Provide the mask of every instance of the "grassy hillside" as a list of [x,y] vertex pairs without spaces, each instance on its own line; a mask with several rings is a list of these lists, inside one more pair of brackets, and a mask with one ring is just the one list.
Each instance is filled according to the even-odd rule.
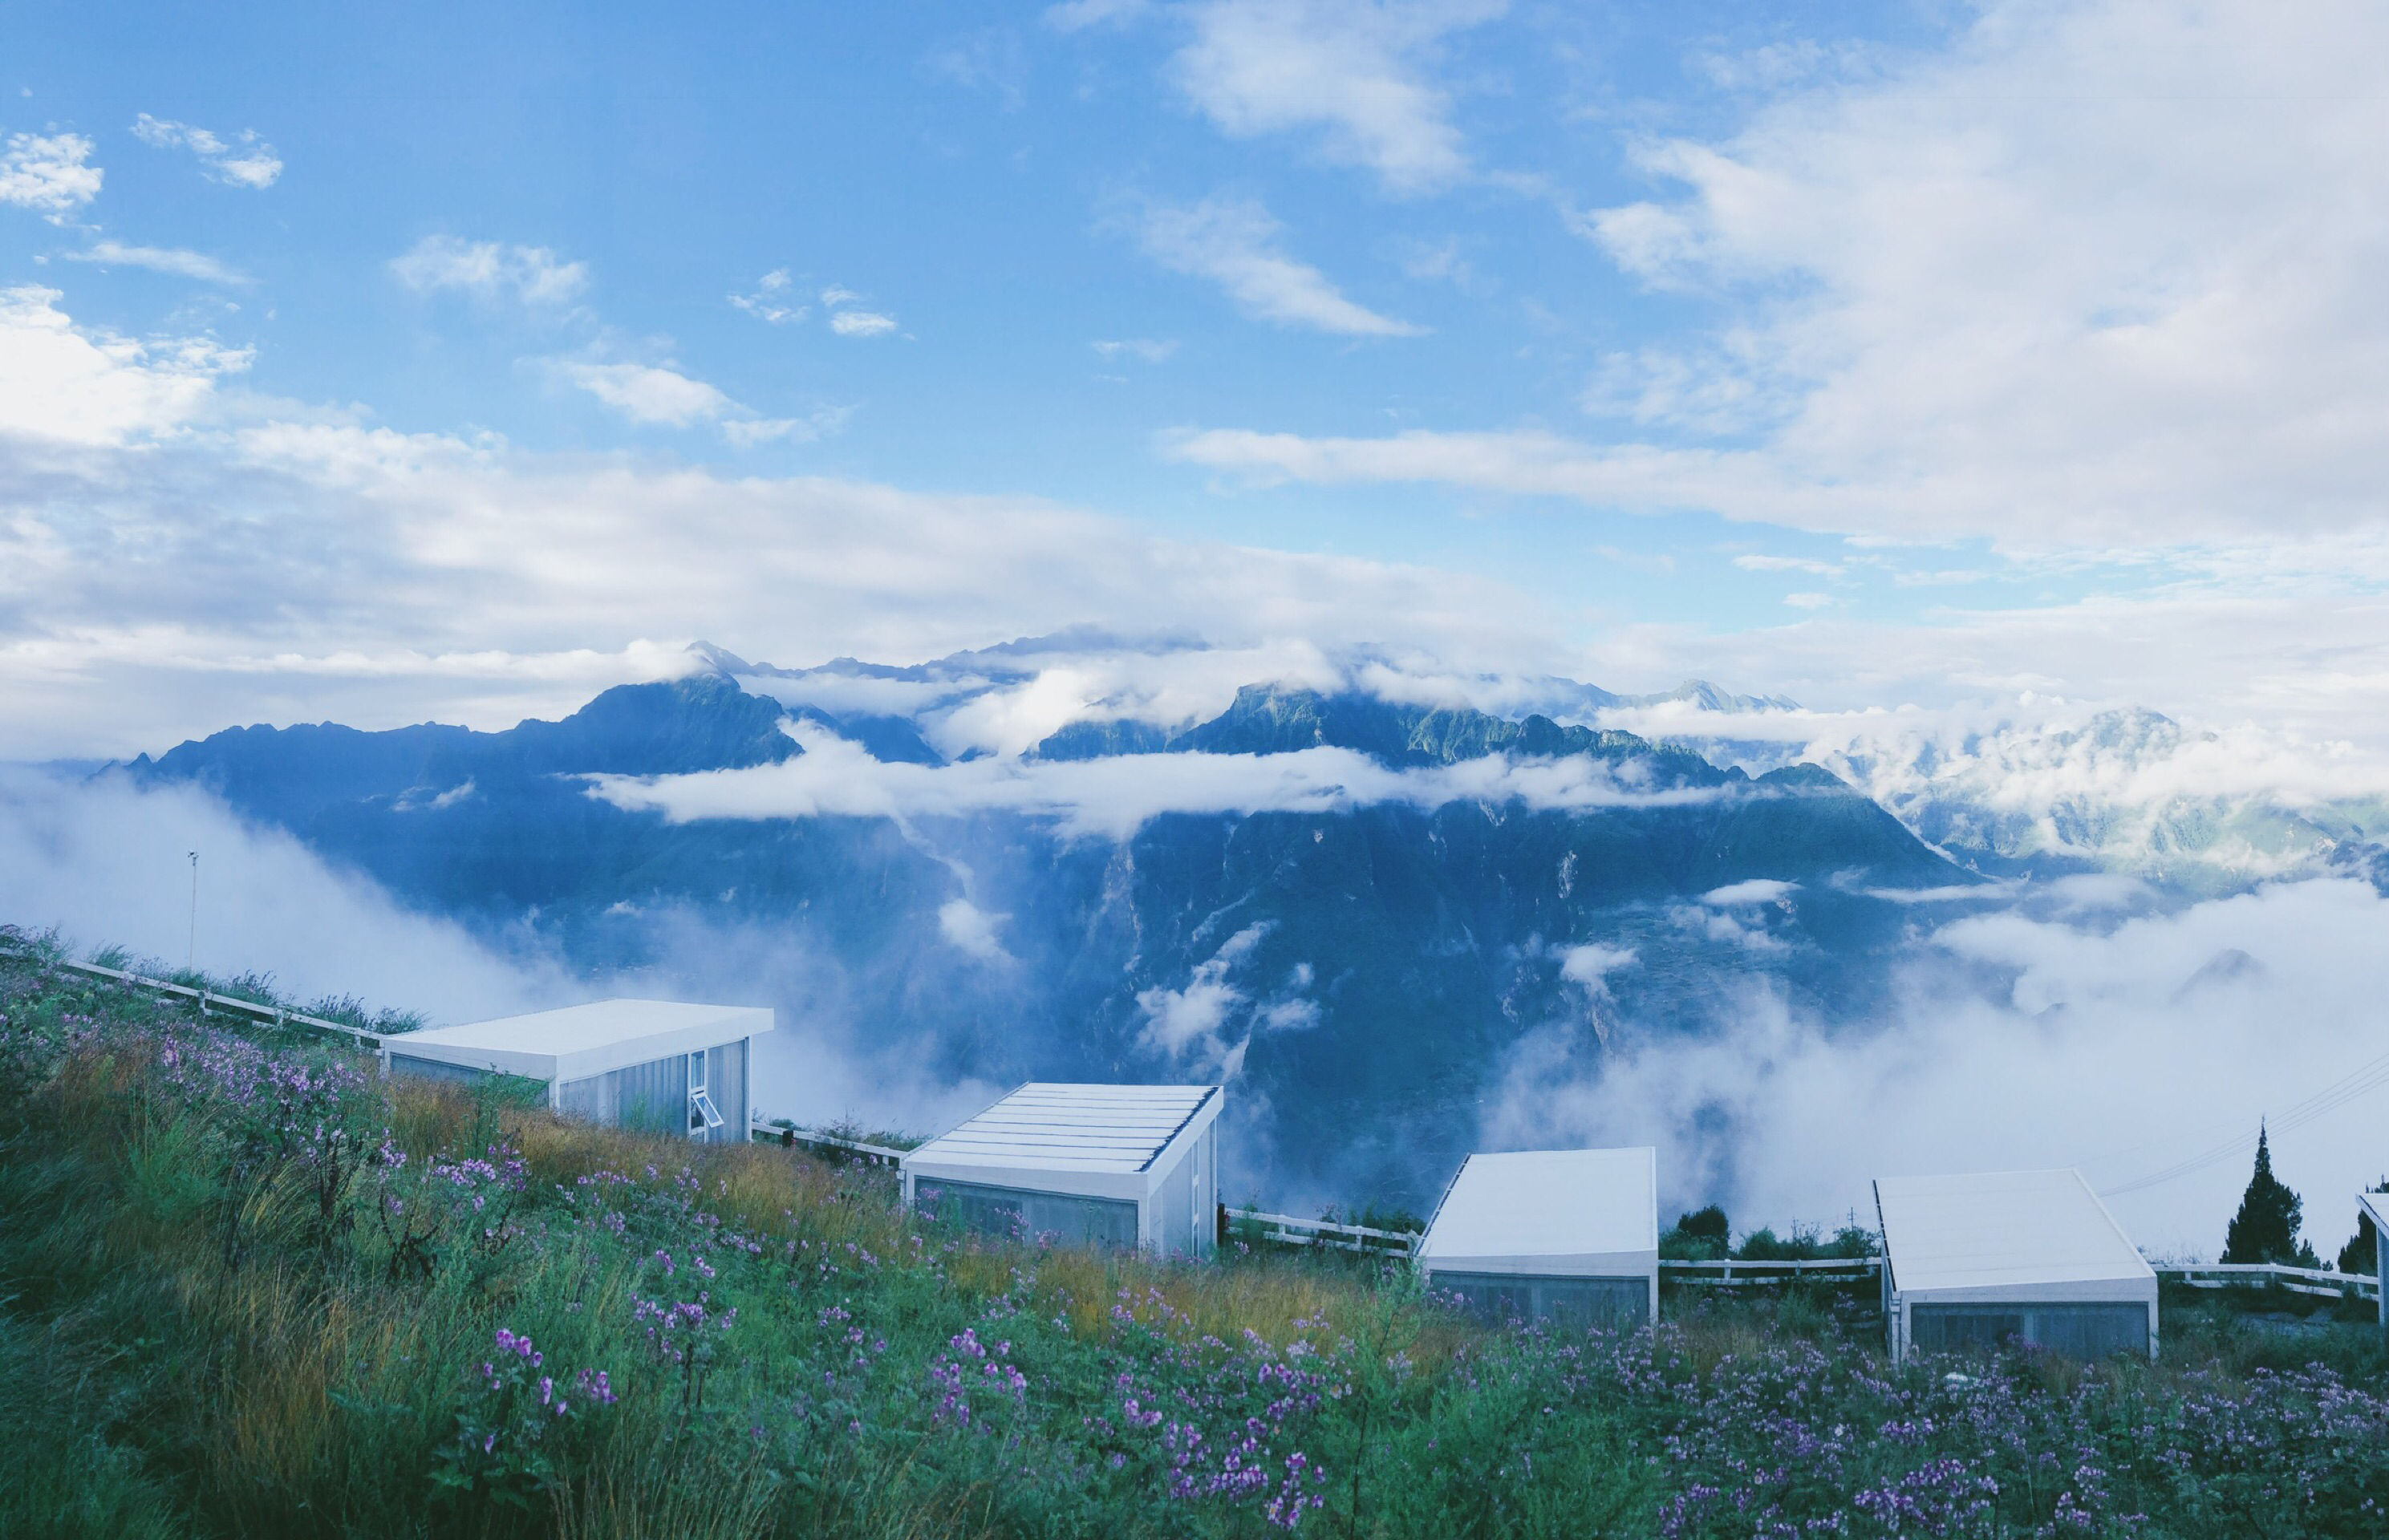
[[707,1149],[575,1126],[492,1095],[375,1079],[367,1063],[315,1044],[237,1033],[57,969],[38,940],[4,936],[0,966],[0,1534],[1227,1536],[1291,1529],[1341,1535],[2342,1535],[2382,1533],[2389,1492],[2389,1368],[2368,1332],[2284,1333],[2171,1316],[2166,1366],[2082,1367],[2022,1358],[1886,1368],[1872,1317],[1826,1295],[1719,1307],[1672,1300],[1676,1321],[1633,1339],[1477,1330],[1438,1308],[1400,1274],[1246,1254],[1208,1267],[978,1241],[901,1214],[883,1181],[768,1147]]

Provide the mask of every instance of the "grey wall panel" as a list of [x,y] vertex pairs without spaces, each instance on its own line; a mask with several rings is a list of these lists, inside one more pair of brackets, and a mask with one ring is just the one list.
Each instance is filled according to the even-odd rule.
[[1188,1149],[1163,1178],[1152,1200],[1156,1209],[1155,1228],[1156,1243],[1163,1255],[1196,1255],[1198,1251],[1194,1220],[1196,1167],[1199,1161],[1199,1140]]
[[559,1085],[556,1104],[566,1114],[593,1122],[652,1132],[677,1133],[684,1130],[687,1101],[687,1056],[677,1054]]
[[1195,1255],[1207,1259],[1215,1255],[1217,1249],[1217,1214],[1220,1189],[1217,1161],[1219,1150],[1217,1123],[1206,1129],[1199,1142],[1199,1160],[1195,1198]]
[[741,1041],[714,1048],[707,1052],[707,1079],[709,1094],[724,1120],[723,1127],[710,1130],[707,1136],[709,1142],[725,1143],[743,1142],[747,1137],[748,1114],[747,1041]]
[[439,1061],[415,1058],[392,1050],[389,1058],[392,1074],[402,1074],[420,1078],[470,1085],[485,1080],[488,1076],[483,1071]]

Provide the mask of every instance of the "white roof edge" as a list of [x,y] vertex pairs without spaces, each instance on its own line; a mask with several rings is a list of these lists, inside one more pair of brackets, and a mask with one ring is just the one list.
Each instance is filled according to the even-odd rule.
[[[395,1056],[557,1081],[574,1080],[651,1061],[720,1046],[776,1030],[776,1013],[773,1008],[622,999],[393,1036],[384,1039],[385,1050]],[[621,1017],[635,1018],[638,1007],[668,1007],[682,1019],[677,1025],[645,1028],[623,1025]],[[617,1021],[605,1022],[609,1007]]]
[[2360,1191],[2357,1195],[2357,1201],[2361,1210],[2371,1217],[2378,1228],[2389,1233],[2389,1193]]
[[2121,1251],[2113,1260],[2057,1265],[2057,1271],[2081,1273],[2088,1269],[2114,1268],[2092,1275],[2105,1281],[2156,1280],[2154,1269],[2076,1165],[1952,1173],[1926,1176],[1872,1178],[1878,1214],[1878,1234],[1883,1243],[1887,1275],[1895,1290],[1928,1292],[2008,1285],[1950,1284],[1929,1282],[1903,1285],[1898,1282],[1898,1260],[1893,1250],[1891,1230],[1884,1201],[1884,1185],[1922,1184],[2008,1177],[2068,1177],[2095,1212]]
[[1224,1087],[1211,1086],[1207,1088],[1205,1096],[1182,1122],[1167,1141],[1146,1161],[1143,1174],[1150,1176],[1156,1174],[1169,1164],[1175,1153],[1200,1138],[1218,1119],[1224,1108]]
[[2138,1245],[2116,1219],[2101,1196],[2090,1185],[2078,1167],[2067,1167],[2108,1225],[2135,1265],[2139,1274],[2152,1280],[2155,1279],[2154,1270],[2141,1253]]
[[1093,1174],[1087,1165],[1076,1164],[1046,1167],[1031,1157],[964,1157],[941,1152],[937,1147],[1024,1092],[1042,1088],[1091,1091],[1129,1090],[1201,1092],[1160,1145],[1148,1147],[1131,1166],[1126,1161],[1101,1175],[1146,1182],[1156,1177],[1169,1157],[1214,1124],[1225,1106],[1224,1085],[1210,1083],[1029,1081],[1022,1082],[907,1153],[902,1164],[905,1169],[934,1172],[953,1180],[970,1180],[963,1172],[1007,1170],[1035,1176],[1048,1185],[1068,1172]]
[[1540,1254],[1421,1254],[1417,1263],[1423,1272],[1470,1272],[1557,1278],[1579,1277],[1586,1278],[1656,1276],[1659,1261],[1657,1251],[1654,1249],[1629,1251]]
[[[1523,1270],[1528,1258],[1545,1258],[1552,1267],[1565,1266],[1568,1258],[1589,1256],[1648,1256],[1654,1269],[1658,1241],[1655,1146],[1642,1145],[1549,1150],[1470,1152],[1447,1184],[1414,1255],[1420,1266],[1466,1270],[1470,1259],[1515,1259]],[[1608,1209],[1607,1216],[1591,1202],[1572,1217],[1531,1219],[1521,1215],[1488,1168],[1507,1163],[1567,1163],[1573,1160],[1596,1167],[1604,1163],[1626,1164],[1632,1174],[1604,1172],[1587,1193],[1616,1193],[1634,1203],[1627,1190],[1637,1179],[1643,1184],[1637,1213]],[[1474,1195],[1469,1205],[1455,1215],[1451,1204],[1466,1185]],[[1552,1249],[1533,1250],[1537,1239]],[[1480,1180],[1470,1186],[1471,1173],[1477,1173]]]

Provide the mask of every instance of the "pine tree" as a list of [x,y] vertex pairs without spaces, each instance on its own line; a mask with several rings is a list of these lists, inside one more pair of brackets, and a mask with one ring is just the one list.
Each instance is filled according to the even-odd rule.
[[[2336,1263],[2341,1273],[2371,1275],[2377,1264],[2376,1229],[2370,1215],[2359,1210],[2357,1231],[2341,1251]],[[2370,1191],[2389,1194],[2389,1177],[2383,1177]]]
[[2302,1199],[2273,1176],[2267,1132],[2261,1124],[2253,1176],[2238,1212],[2229,1223],[2221,1261],[2228,1264],[2262,1263],[2311,1266],[2312,1249],[2301,1242]]

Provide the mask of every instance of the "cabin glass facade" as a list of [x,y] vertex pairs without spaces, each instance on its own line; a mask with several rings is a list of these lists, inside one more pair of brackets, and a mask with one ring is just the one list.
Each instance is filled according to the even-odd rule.
[[906,1199],[926,1212],[952,1217],[974,1231],[1114,1249],[1143,1248],[1166,1255],[1207,1257],[1216,1253],[1219,1144],[1215,1126],[1223,1095],[1220,1087],[1029,1083],[904,1157]]
[[1057,1245],[1133,1250],[1138,1241],[1138,1205],[1132,1201],[1099,1199],[924,1177],[916,1184],[915,1203],[942,1218],[952,1216],[972,1233],[1033,1241],[1050,1236]]
[[1427,1275],[1427,1287],[1437,1293],[1459,1296],[1463,1307],[1479,1317],[1496,1323],[1506,1320],[1544,1320],[1572,1330],[1633,1330],[1649,1323],[1650,1286],[1647,1277],[1582,1278],[1436,1270]]
[[2020,1343],[2088,1361],[2123,1352],[2145,1356],[2150,1353],[2149,1311],[2142,1303],[2002,1303],[1910,1305],[1910,1340],[1915,1351],[1929,1353],[1957,1352]]

